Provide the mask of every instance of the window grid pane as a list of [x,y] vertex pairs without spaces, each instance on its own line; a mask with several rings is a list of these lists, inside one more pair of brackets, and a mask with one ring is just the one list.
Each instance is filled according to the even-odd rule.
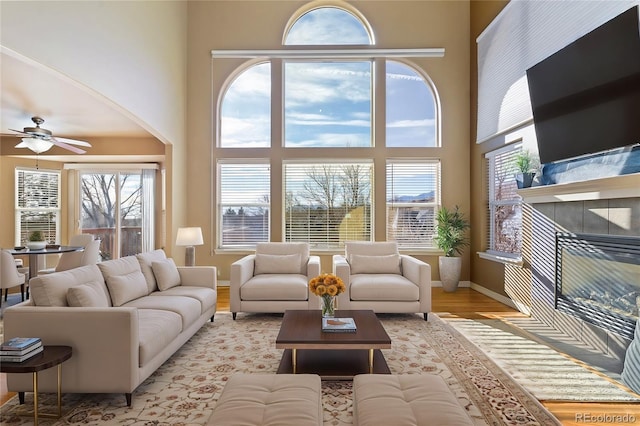
[[521,146],[517,145],[510,149],[497,151],[487,155],[489,163],[489,205],[490,227],[490,251],[508,255],[520,255],[522,246],[522,213],[521,198],[517,193],[517,186],[515,178],[514,160],[517,154],[522,150]]
[[387,162],[386,171],[387,234],[387,241],[396,241],[401,248],[430,248],[434,247],[433,237],[435,232],[435,218],[439,201],[440,161],[426,160],[422,162]]
[[59,243],[59,231],[60,211],[59,204],[60,182],[60,172],[16,170],[16,244],[21,245],[27,242],[30,233],[37,230],[42,231],[46,242]]
[[355,162],[351,163],[288,163],[284,165],[285,217],[285,241],[307,241],[313,249],[332,249],[341,248],[344,242],[353,240],[364,241],[371,241],[371,186],[373,169],[371,162]]
[[285,62],[284,78],[284,112],[285,146],[299,148],[368,147],[372,146],[372,116],[372,61]]
[[270,230],[269,225],[270,197],[270,168],[268,164],[246,163],[242,164],[222,163],[218,163],[218,173],[219,185],[218,214],[220,218],[219,246],[229,248],[250,247],[259,242],[269,241]]

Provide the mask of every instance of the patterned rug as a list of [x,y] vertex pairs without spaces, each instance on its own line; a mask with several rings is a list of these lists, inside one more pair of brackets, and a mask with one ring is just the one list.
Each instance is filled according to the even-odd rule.
[[[569,356],[559,352],[541,342],[534,340],[535,336],[528,334],[520,328],[498,319],[475,320],[465,319],[447,319],[447,323],[453,327],[485,352],[495,362],[507,371],[509,375],[533,394],[538,400],[545,401],[615,402],[640,402],[640,397],[619,381],[619,374],[615,375],[611,372],[601,372],[590,366],[580,364]],[[520,322],[532,321],[528,318]],[[564,336],[557,334],[559,340]]]
[[[134,392],[132,409],[125,405],[124,394],[68,394],[63,396],[64,418],[57,420],[40,420],[41,425],[158,425],[188,426],[205,424],[229,377],[235,372],[276,373],[282,352],[274,347],[282,315],[255,314],[240,314],[235,322],[228,313],[217,313],[215,323],[208,323]],[[557,421],[540,403],[462,335],[435,315],[431,313],[427,323],[418,315],[379,315],[392,341],[392,349],[382,351],[393,374],[437,374],[442,376],[476,425],[559,425]],[[352,395],[351,382],[323,382],[324,426],[352,425]],[[15,415],[18,404],[17,395],[1,407],[0,423],[4,425],[24,425],[33,423],[31,419]],[[44,407],[55,407],[55,394],[43,394],[40,400]],[[33,404],[29,392],[26,396],[26,405]]]

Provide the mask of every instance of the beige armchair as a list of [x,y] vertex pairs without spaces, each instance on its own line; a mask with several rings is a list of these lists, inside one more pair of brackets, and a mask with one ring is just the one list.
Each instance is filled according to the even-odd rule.
[[[12,254],[7,250],[1,250],[0,261],[0,295],[2,297],[1,290],[4,289],[4,300],[7,301],[8,297],[8,289],[20,285],[21,289],[21,297],[23,302],[24,300],[25,285],[28,284],[28,272],[22,273],[17,267]],[[0,296],[0,306],[2,302]]]
[[410,256],[399,254],[396,242],[346,242],[345,247],[345,255],[333,255],[333,273],[342,279],[348,291],[338,295],[338,309],[344,310],[371,309],[377,313],[423,313],[425,321],[431,308],[431,269],[429,264]]
[[319,298],[310,292],[308,284],[310,279],[320,274],[320,260],[318,256],[310,256],[308,243],[258,243],[255,254],[248,255],[231,264],[230,297],[230,309],[235,320],[238,312],[253,312],[282,313],[286,310],[299,309],[319,309]]

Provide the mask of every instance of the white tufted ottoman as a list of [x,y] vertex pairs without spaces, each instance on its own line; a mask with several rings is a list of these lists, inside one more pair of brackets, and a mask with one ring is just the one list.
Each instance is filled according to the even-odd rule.
[[251,426],[255,425],[276,426],[323,426],[322,409],[321,381],[319,376],[314,374],[248,374],[236,373],[228,381],[206,425],[225,426]]
[[420,426],[425,425],[454,426],[473,425],[471,419],[440,376],[427,374],[393,375],[362,374],[354,377],[353,388],[353,407],[354,425],[365,426]]

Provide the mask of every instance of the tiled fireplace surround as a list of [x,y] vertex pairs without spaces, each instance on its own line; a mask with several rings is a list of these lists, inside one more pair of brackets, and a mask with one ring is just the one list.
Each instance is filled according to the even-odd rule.
[[[519,191],[525,202],[524,215],[523,267],[507,266],[506,291],[537,320],[605,354],[621,360],[630,341],[616,334],[554,309],[555,273],[555,232],[640,236],[640,174],[634,174],[591,181],[531,188]],[[529,273],[523,274],[523,268]]]

